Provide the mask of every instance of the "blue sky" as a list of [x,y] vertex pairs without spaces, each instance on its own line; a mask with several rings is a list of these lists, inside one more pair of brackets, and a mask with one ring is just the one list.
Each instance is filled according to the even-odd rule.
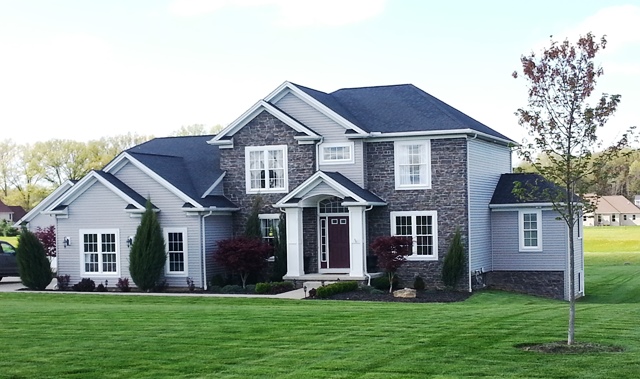
[[21,143],[58,138],[85,140],[130,132],[163,136],[189,124],[226,125],[286,80],[327,92],[349,87],[412,83],[518,142],[525,136],[513,113],[526,103],[525,81],[512,79],[511,73],[518,68],[521,55],[548,45],[549,36],[572,39],[589,31],[608,35],[609,45],[599,58],[605,72],[596,91],[622,94],[622,106],[601,135],[607,140],[640,121],[640,1],[487,1],[367,0],[103,0],[0,0],[0,136]]

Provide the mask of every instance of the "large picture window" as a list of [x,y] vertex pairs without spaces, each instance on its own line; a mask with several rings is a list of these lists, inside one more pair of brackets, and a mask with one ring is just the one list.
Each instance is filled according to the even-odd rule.
[[431,187],[430,168],[430,140],[416,140],[414,141],[406,141],[396,142],[394,146],[395,176],[395,188],[400,190],[405,189],[427,189]]
[[279,192],[283,193],[288,191],[287,169],[287,148],[285,144],[278,146],[245,147],[245,154],[246,180],[247,193],[274,192]]
[[187,264],[187,228],[164,228],[164,235],[167,255],[166,266],[166,275],[186,276],[188,275]]
[[519,233],[520,251],[542,251],[541,228],[541,210],[536,210],[530,211],[519,211]]
[[391,212],[391,235],[409,237],[413,241],[412,246],[411,255],[406,258],[410,260],[438,260],[437,227],[437,211],[411,211],[409,212]]
[[119,271],[119,235],[118,230],[80,230],[80,245],[82,268],[82,275],[93,275],[97,274],[108,275],[117,275]]

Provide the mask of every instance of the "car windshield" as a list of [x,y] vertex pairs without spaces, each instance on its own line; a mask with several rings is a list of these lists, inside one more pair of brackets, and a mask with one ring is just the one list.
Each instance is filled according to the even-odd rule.
[[0,242],[0,245],[2,245],[2,249],[4,253],[15,254],[15,248],[10,244],[6,242]]

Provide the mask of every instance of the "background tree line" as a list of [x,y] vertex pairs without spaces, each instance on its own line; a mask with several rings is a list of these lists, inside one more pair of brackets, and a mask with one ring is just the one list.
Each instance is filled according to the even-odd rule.
[[[609,160],[586,180],[590,183],[586,191],[588,193],[595,193],[602,196],[607,195],[621,195],[632,201],[635,195],[640,195],[640,149],[632,149],[628,148],[622,150],[618,156]],[[515,168],[515,172],[536,172],[531,164],[523,161],[520,165]],[[549,163],[548,156],[540,155],[537,158],[543,166]],[[594,153],[592,159],[595,160],[603,153]]]
[[[66,180],[79,180],[92,170],[102,168],[121,152],[155,137],[151,135],[139,135],[135,133],[128,133],[124,135],[119,135],[82,142],[65,139],[54,139],[35,143],[19,144],[10,139],[0,140],[0,198],[5,204],[22,206],[27,212],[31,209]],[[198,135],[213,134],[223,128],[219,125],[208,128],[201,124],[183,126],[170,135],[175,136]]]

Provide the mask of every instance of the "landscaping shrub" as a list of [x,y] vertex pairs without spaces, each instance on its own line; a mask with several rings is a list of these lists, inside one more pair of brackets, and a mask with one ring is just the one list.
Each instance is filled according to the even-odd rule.
[[74,285],[73,285],[72,289],[75,291],[82,292],[93,292],[95,289],[95,282],[89,278],[83,278],[81,281]]
[[18,229],[13,227],[7,220],[3,219],[0,223],[0,234],[1,236],[10,237],[14,237],[19,235],[20,233]]
[[416,276],[414,279],[413,288],[419,291],[421,291],[425,289],[425,283],[423,279],[419,276]]
[[294,289],[293,283],[289,282],[271,282],[267,283],[257,283],[255,287],[255,293],[260,294],[277,294],[290,291]]
[[107,292],[107,289],[104,284],[100,283],[96,288],[96,292]]
[[148,198],[146,204],[146,209],[142,217],[141,222],[137,229],[133,244],[130,253],[130,273],[133,281],[140,290],[147,292],[158,287],[158,282],[163,273],[166,260],[165,243],[161,227],[155,212],[153,211],[151,202]]
[[250,274],[254,274],[259,272],[267,265],[267,259],[271,254],[272,246],[266,243],[260,238],[248,238],[243,236],[222,240],[218,242],[218,249],[214,257],[215,261],[223,267],[233,272],[237,272],[240,276],[242,281],[242,286],[246,288],[247,280]]
[[208,287],[208,291],[212,293],[222,293],[222,290],[223,286],[216,285],[212,285]]
[[51,225],[51,226],[45,228],[37,227],[35,233],[34,233],[43,245],[45,249],[46,255],[49,257],[56,257],[56,239],[55,226]]
[[166,280],[164,280],[160,282],[157,282],[151,291],[154,292],[164,292],[168,288],[168,284]]
[[338,282],[323,286],[317,288],[316,295],[319,298],[326,298],[336,294],[341,293],[357,290],[358,286],[358,283],[354,281],[345,281],[343,282]]
[[254,294],[255,292],[256,285],[246,285],[245,289],[245,293],[250,294]]
[[245,290],[242,286],[236,285],[228,285],[223,287],[222,286],[221,293],[228,294],[236,294],[243,293],[246,291]]
[[[379,290],[383,290],[387,292],[388,292],[389,286],[389,280],[388,276],[381,276],[383,277],[373,278],[371,281],[371,286]],[[392,289],[394,290],[398,289],[399,285],[398,277],[394,276]]]
[[52,280],[54,275],[51,269],[50,263],[46,256],[45,248],[35,235],[35,234],[24,228],[19,235],[19,243],[16,249],[16,258],[19,272],[22,283],[28,288],[32,290],[44,290]]
[[61,290],[67,290],[69,289],[70,281],[70,275],[58,275],[56,277],[58,284],[58,289]]
[[116,286],[121,292],[130,292],[131,290],[129,283],[129,279],[127,278],[119,278],[117,283]]
[[449,287],[455,288],[463,273],[465,260],[465,255],[464,246],[461,240],[461,234],[459,228],[457,228],[454,235],[448,250],[447,254],[444,259],[442,273],[442,279],[445,285]]

